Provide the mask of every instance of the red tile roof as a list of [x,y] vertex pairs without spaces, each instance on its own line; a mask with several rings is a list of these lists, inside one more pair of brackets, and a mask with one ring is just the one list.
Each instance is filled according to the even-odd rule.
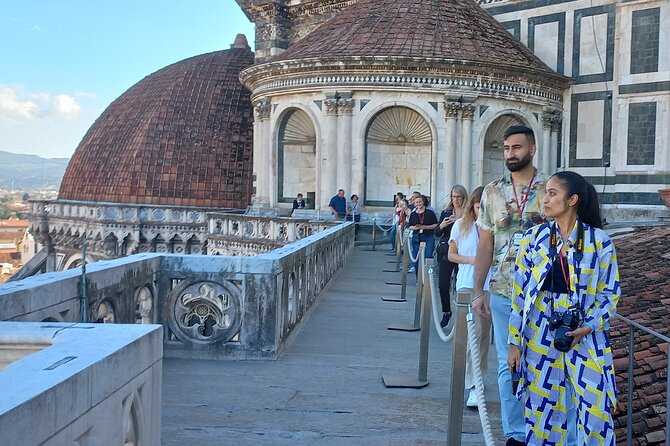
[[[665,336],[670,336],[670,326],[668,319],[670,312],[670,226],[638,229],[634,234],[615,241],[619,262],[622,293],[617,312]],[[666,378],[668,363],[668,345],[657,338],[636,330],[634,358],[634,397],[633,436],[638,440],[635,444],[656,445],[664,444],[666,388]],[[625,444],[626,432],[628,344],[628,326],[618,320],[614,320],[610,332],[615,361],[618,391],[618,412],[615,416],[618,444]]]
[[238,39],[231,49],[192,57],[164,68],[148,76],[132,87],[109,106],[87,132],[71,160],[61,185],[58,198],[87,201],[226,208],[244,208],[249,204],[252,190],[253,111],[249,91],[238,81],[239,72],[253,63],[254,57],[245,40]]
[[529,70],[536,70],[556,76],[555,72],[548,67],[524,45],[515,38],[496,20],[472,0],[361,0],[346,9],[274,58],[269,62],[315,58],[332,58],[354,56],[375,56],[389,58],[431,58],[435,64],[441,59],[457,61],[482,62],[498,65],[513,65]]

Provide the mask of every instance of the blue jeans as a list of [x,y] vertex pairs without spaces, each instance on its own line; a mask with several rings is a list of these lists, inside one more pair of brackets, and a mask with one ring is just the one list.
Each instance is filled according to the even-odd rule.
[[511,299],[495,294],[490,294],[490,307],[494,331],[494,338],[498,363],[498,383],[501,406],[501,414],[503,431],[506,438],[514,438],[519,441],[525,442],[525,419],[523,405],[512,392],[512,380],[507,364],[507,359],[509,351],[509,317],[511,310]]
[[390,238],[391,250],[394,251],[396,250],[396,241],[397,225],[393,224],[391,229],[390,232]]
[[[430,234],[412,234],[411,240],[412,254],[412,258],[417,258],[421,242],[426,242],[425,251],[425,258],[432,258],[434,253],[435,247],[435,238],[431,230]],[[417,267],[417,262],[414,262],[413,265],[416,270]]]

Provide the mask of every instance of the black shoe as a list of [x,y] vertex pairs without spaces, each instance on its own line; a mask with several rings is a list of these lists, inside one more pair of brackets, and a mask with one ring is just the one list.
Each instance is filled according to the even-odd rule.
[[450,320],[452,314],[449,312],[447,313],[443,313],[443,317],[440,323],[440,326],[443,328],[447,326]]
[[519,441],[512,437],[508,439],[506,443],[506,446],[525,446],[525,442]]

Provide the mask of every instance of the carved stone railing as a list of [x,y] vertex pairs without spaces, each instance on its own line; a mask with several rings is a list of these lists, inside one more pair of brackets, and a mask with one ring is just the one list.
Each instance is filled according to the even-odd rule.
[[341,222],[327,221],[315,221],[308,219],[301,219],[281,217],[271,217],[228,214],[208,213],[207,253],[217,255],[247,255],[268,252],[285,245],[338,225]]
[[[133,254],[149,252],[183,254],[252,255],[269,251],[334,226],[335,222],[313,222],[307,219],[298,219],[242,215],[238,213],[212,212],[212,209],[108,203],[100,203],[65,200],[31,201],[30,206],[30,231],[53,256],[54,269],[63,270],[79,266],[82,262],[82,245],[86,240],[87,262],[111,259]],[[27,272],[20,277],[35,273]]]
[[354,243],[354,224],[348,223],[329,228],[268,253],[252,257],[216,256],[192,256],[172,254],[141,254],[90,264],[84,279],[79,268],[61,272],[43,274],[0,286],[0,320],[27,321],[81,321],[82,307],[87,321],[130,323],[158,323],[164,326],[166,356],[210,358],[235,357],[275,357],[282,351],[285,341],[295,327],[307,314],[312,304],[326,285],[343,265]]

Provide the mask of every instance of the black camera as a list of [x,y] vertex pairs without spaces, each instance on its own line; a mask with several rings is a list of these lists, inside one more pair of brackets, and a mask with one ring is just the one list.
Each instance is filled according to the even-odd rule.
[[555,330],[554,342],[554,346],[558,351],[567,352],[570,350],[573,338],[565,333],[579,328],[582,323],[583,319],[581,312],[579,309],[573,306],[564,312],[553,312],[549,320],[549,326],[551,330]]

